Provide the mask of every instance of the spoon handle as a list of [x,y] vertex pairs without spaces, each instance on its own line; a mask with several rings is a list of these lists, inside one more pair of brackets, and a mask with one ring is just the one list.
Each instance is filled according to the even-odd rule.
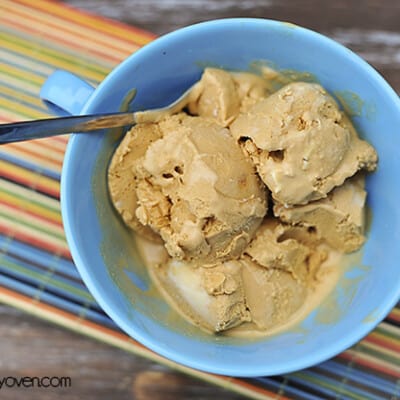
[[85,132],[94,131],[106,128],[118,127],[135,124],[135,114],[131,112],[129,113],[123,113],[103,114],[80,116],[72,116],[57,118],[45,119],[12,123],[0,125],[0,144],[41,138],[75,132]]

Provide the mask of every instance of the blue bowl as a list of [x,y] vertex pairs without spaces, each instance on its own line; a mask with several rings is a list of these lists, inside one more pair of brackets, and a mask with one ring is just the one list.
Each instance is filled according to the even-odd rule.
[[[353,121],[361,135],[375,147],[379,155],[379,168],[367,178],[368,204],[372,214],[367,241],[362,251],[342,276],[336,288],[320,306],[298,325],[280,334],[255,340],[245,340],[207,334],[199,331],[175,315],[151,286],[146,271],[137,254],[131,235],[114,212],[107,193],[106,176],[108,163],[121,136],[120,132],[73,135],[69,142],[63,167],[61,191],[63,219],[68,242],[75,262],[85,283],[102,308],[126,333],[152,350],[178,363],[213,373],[247,377],[287,373],[314,365],[340,353],[358,341],[375,327],[390,311],[400,297],[400,222],[398,177],[400,170],[400,101],[392,89],[374,69],[348,49],[315,32],[285,23],[259,19],[227,19],[206,22],[181,29],[158,39],[136,52],[111,72],[95,91],[67,73],[62,79],[56,74],[44,85],[42,96],[73,113],[95,113],[119,111],[135,87],[137,94],[130,107],[135,110],[164,106],[176,98],[200,76],[203,68],[210,65],[246,71],[254,61],[269,60],[276,68],[310,72],[330,93],[353,100]],[[68,87],[71,94],[68,101],[63,94]]]

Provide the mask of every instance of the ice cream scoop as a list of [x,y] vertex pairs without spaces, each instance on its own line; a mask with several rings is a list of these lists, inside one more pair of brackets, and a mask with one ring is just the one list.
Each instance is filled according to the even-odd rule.
[[206,68],[200,80],[195,86],[191,96],[188,99],[188,109],[191,114],[211,119],[223,126],[229,126],[242,110],[246,110],[258,100],[265,98],[269,91],[268,81],[257,75],[245,72],[231,72],[215,68]]
[[360,139],[349,120],[345,117],[332,97],[319,84],[296,82],[287,85],[268,97],[258,102],[234,121],[230,127],[233,136],[242,143],[242,147],[252,159],[261,178],[271,191],[273,199],[285,205],[305,204],[311,201],[323,198],[335,187],[340,185],[349,177],[355,174],[359,169],[374,170],[377,162],[377,155],[372,146]]
[[214,263],[230,257],[238,257],[253,237],[267,210],[267,201],[265,188],[255,171],[251,161],[247,159],[227,129],[215,122],[201,117],[194,117],[181,113],[164,119],[157,123],[142,123],[135,126],[128,132],[118,147],[111,161],[108,173],[108,183],[111,200],[127,225],[150,240],[162,240],[170,255],[179,259],[201,259],[206,263]]

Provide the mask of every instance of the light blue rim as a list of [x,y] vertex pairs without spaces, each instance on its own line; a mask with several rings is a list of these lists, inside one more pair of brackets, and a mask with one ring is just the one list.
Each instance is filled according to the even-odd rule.
[[[277,375],[297,371],[317,364],[335,356],[352,346],[368,334],[383,320],[396,304],[400,298],[400,284],[397,291],[397,296],[386,299],[385,303],[380,303],[374,313],[374,322],[369,324],[361,324],[358,328],[344,334],[342,338],[331,345],[308,356],[288,362],[283,366],[278,367],[267,365],[260,367],[237,365],[228,365],[224,368],[220,368],[201,363],[187,357],[183,354],[165,347],[144,332],[137,331],[128,324],[119,310],[112,309],[109,305],[106,293],[99,291],[86,270],[83,261],[80,256],[69,222],[69,213],[63,193],[68,193],[68,183],[73,179],[69,175],[67,166],[73,158],[74,146],[78,139],[78,135],[72,135],[69,141],[65,155],[61,181],[61,207],[65,232],[68,244],[75,263],[86,285],[105,312],[113,319],[120,328],[129,334],[146,347],[163,356],[178,363],[200,370],[218,374],[246,377]],[[131,58],[168,47],[170,42],[185,35],[193,30],[206,29],[210,26],[218,25],[222,26],[234,23],[260,24],[265,28],[278,28],[283,22],[273,20],[253,18],[230,18],[203,22],[186,27],[165,35],[157,39],[138,50],[112,71],[98,87],[96,91],[100,91],[119,71],[120,67]],[[348,58],[360,68],[365,70],[374,81],[397,106],[400,114],[400,100],[396,93],[378,72],[365,61],[344,46],[325,36],[311,30],[293,25],[297,35],[301,35],[313,41],[319,41],[324,46],[333,50],[340,55]],[[89,109],[95,96],[91,96],[81,112],[82,115]]]

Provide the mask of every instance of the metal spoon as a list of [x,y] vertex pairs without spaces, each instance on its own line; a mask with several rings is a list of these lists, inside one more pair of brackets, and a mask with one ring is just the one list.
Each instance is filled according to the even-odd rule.
[[48,137],[58,135],[75,132],[79,133],[100,130],[106,128],[120,127],[124,126],[133,125],[139,122],[156,122],[164,116],[173,114],[181,110],[190,100],[195,92],[196,83],[180,96],[176,101],[165,107],[142,112],[131,112],[72,116],[19,122],[8,124],[0,124],[0,144],[15,142]]

